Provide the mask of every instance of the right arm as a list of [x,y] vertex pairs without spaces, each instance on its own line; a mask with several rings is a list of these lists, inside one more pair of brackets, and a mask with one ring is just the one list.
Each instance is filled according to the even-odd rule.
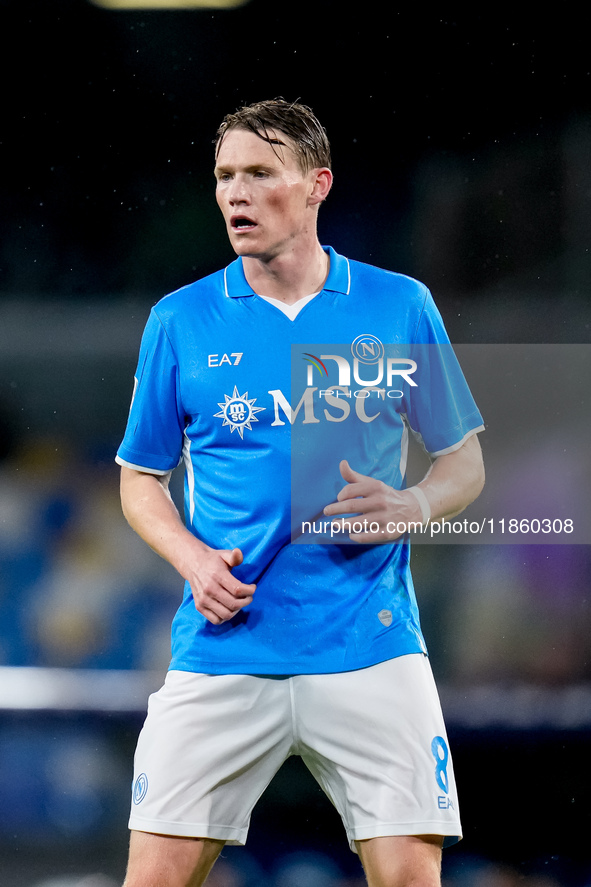
[[121,497],[123,513],[129,524],[154,551],[169,562],[190,585],[197,610],[213,624],[220,624],[231,619],[242,608],[251,603],[256,586],[240,582],[230,571],[242,562],[243,557],[240,549],[213,549],[198,539],[186,529],[169,492],[170,473],[163,475],[156,475],[123,466],[121,470]]

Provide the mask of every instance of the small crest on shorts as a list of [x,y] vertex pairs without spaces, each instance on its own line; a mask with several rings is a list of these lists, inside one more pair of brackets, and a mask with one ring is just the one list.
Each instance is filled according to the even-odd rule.
[[389,627],[392,623],[392,612],[387,609],[382,609],[378,614],[378,618],[385,627]]
[[137,778],[134,783],[132,796],[134,805],[137,805],[141,803],[147,794],[148,786],[148,779],[146,774],[142,773]]

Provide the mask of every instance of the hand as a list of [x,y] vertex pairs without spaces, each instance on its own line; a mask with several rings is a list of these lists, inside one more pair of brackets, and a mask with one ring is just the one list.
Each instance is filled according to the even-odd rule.
[[[354,471],[344,459],[339,466],[342,477],[347,482],[338,495],[337,501],[324,507],[324,515],[335,516],[342,524],[343,532],[349,531],[349,538],[355,542],[370,544],[393,542],[406,532],[409,524],[422,522],[420,507],[414,495],[405,490],[396,490],[383,482]],[[364,532],[352,533],[349,529],[355,524],[361,524]],[[354,514],[360,516],[348,518],[337,518],[343,514]]]
[[206,549],[200,552],[198,563],[189,569],[185,577],[190,582],[196,609],[215,626],[233,618],[238,611],[252,602],[256,585],[241,583],[232,573],[232,568],[241,564],[244,558],[240,549],[236,548],[231,550]]

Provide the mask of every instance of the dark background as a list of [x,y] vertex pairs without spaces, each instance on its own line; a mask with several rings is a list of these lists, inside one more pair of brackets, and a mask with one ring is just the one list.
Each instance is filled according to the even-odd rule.
[[[311,105],[325,126],[333,147],[334,188],[319,218],[321,240],[354,258],[417,276],[432,288],[454,342],[588,343],[591,222],[591,60],[584,12],[570,2],[533,12],[477,6],[454,16],[431,7],[253,0],[235,11],[112,12],[82,0],[0,0],[0,63],[3,69],[0,150],[0,663],[8,667],[159,669],[165,666],[166,627],[179,593],[177,580],[136,548],[117,514],[117,476],[111,458],[124,429],[139,338],[150,307],[159,297],[233,259],[213,195],[213,139],[221,117],[244,103],[279,95]],[[562,700],[574,687],[589,687],[589,548],[541,546],[415,550],[415,577],[436,676],[459,703],[449,718],[466,824],[466,840],[446,857],[449,885],[584,887],[591,882],[587,808],[590,713],[584,694],[570,723],[550,714],[544,723],[503,715],[510,692],[524,684]],[[9,707],[0,720],[1,857],[6,887],[40,885],[43,875],[100,871],[120,881],[124,862],[126,783],[139,718],[13,713]],[[283,854],[301,849],[328,851],[352,883],[356,875],[335,816],[299,767],[289,764],[255,815],[249,851],[238,851],[219,884],[292,884],[278,870]],[[501,689],[490,723],[470,726],[466,690],[494,686]],[[60,748],[69,782],[54,761]],[[318,886],[337,884],[326,871]]]
[[588,190],[589,62],[584,16],[573,4],[534,13],[473,10],[454,17],[417,6],[401,10],[308,0],[292,4],[255,0],[238,9],[221,11],[115,12],[97,8],[85,0],[3,0],[2,11],[3,112],[2,117],[2,292],[81,297],[149,292],[158,295],[215,268],[231,256],[211,193],[212,140],[222,115],[244,103],[278,95],[310,104],[323,122],[333,143],[335,186],[322,218],[322,234],[346,253],[419,276],[444,297],[480,299],[509,278],[540,295],[584,294],[589,275],[588,216],[581,231]]

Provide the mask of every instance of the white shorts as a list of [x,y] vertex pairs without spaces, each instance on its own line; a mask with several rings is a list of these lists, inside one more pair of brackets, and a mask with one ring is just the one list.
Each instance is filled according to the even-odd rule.
[[332,674],[286,676],[209,675],[170,671],[161,690],[150,697],[147,718],[136,749],[130,829],[186,837],[205,837],[244,845],[253,807],[287,756],[299,754],[341,815],[352,850],[355,841],[380,836],[432,834],[443,835],[445,846],[459,840],[461,832],[454,775],[440,705],[428,658],[422,654],[410,654],[356,671]]

